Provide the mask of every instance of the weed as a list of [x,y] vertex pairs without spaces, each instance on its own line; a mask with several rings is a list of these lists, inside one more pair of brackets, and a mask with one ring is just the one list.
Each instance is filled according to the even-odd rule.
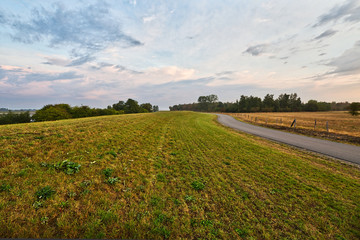
[[112,155],[115,159],[117,157],[117,153],[113,150],[109,151],[108,150],[107,154]]
[[271,189],[270,192],[270,194],[282,193],[283,192],[279,189]]
[[59,208],[63,209],[68,208],[69,208],[70,204],[68,201],[63,201],[58,204]]
[[107,176],[107,178],[111,177],[112,173],[113,173],[113,169],[107,168],[103,170],[103,172],[106,178]]
[[4,192],[5,191],[9,192],[12,187],[10,184],[2,183],[4,184],[0,185],[0,192]]
[[166,179],[164,174],[160,173],[156,175],[157,180],[161,182],[165,182]]
[[108,211],[100,210],[99,213],[100,218],[103,223],[108,224],[112,222],[115,222],[117,219],[117,215],[116,215],[112,212],[109,210]]
[[24,169],[20,170],[16,175],[19,177],[22,177],[26,175],[27,172],[26,169]]
[[45,217],[41,217],[40,222],[41,220],[41,224],[47,224],[49,219],[47,216],[43,216]]
[[43,167],[52,167],[55,165],[51,164],[44,162],[40,162],[40,166]]
[[90,180],[84,180],[80,183],[80,187],[85,188],[91,185],[92,183],[92,181]]
[[32,206],[36,209],[40,209],[38,208],[43,207],[43,202],[41,201],[35,201]]
[[237,228],[236,230],[235,228],[235,231],[239,236],[243,238],[247,236],[249,234],[249,230],[247,228],[241,229]]
[[192,195],[188,195],[186,196],[185,197],[185,201],[189,202],[194,201],[195,201],[195,197],[191,196]]
[[120,180],[116,177],[109,177],[106,181],[109,185],[113,185],[119,181]]
[[204,189],[205,188],[205,184],[200,180],[195,180],[197,181],[193,181],[191,184],[191,185],[193,188],[194,189],[199,191]]
[[84,195],[86,195],[90,193],[91,191],[88,189],[84,189],[81,194]]
[[212,226],[213,224],[214,223],[210,220],[201,220],[200,223],[202,226]]
[[69,198],[73,198],[77,196],[76,192],[69,191],[71,192],[67,192],[69,193],[67,194]]
[[163,226],[159,227],[157,227],[154,229],[153,230],[154,233],[157,233],[164,237],[166,239],[170,238],[171,232]]
[[81,165],[77,163],[68,160],[64,160],[59,162],[54,165],[55,169],[64,171],[65,173],[70,175],[75,173],[79,172]]
[[242,189],[237,189],[239,190],[236,190],[237,195],[242,196],[240,197],[244,200],[249,199],[250,196],[248,192],[247,192]]
[[192,227],[196,227],[198,225],[198,221],[195,219],[190,219],[190,226]]
[[157,206],[161,200],[162,199],[156,196],[153,196],[150,201],[150,204],[153,206]]
[[38,199],[44,199],[44,200],[52,196],[56,191],[51,188],[51,186],[47,186],[45,187],[44,187],[38,190],[35,194]]
[[173,201],[176,206],[177,204],[177,206],[181,204],[181,201],[178,199],[174,199]]

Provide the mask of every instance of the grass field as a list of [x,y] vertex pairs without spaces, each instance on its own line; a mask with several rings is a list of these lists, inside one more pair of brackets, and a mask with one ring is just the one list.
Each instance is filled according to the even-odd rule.
[[[328,122],[329,132],[330,132],[352,136],[360,137],[360,116],[351,116],[348,112],[336,111],[330,112],[292,112],[288,113],[284,112],[266,113],[234,113],[228,114],[243,120],[254,122],[256,117],[256,122],[266,124],[290,127],[295,118],[296,120],[296,127],[306,129],[318,131],[327,131],[326,122]],[[316,128],[314,129],[315,119],[316,121]]]
[[227,129],[216,122],[214,115],[188,112],[159,112],[161,113],[111,116],[38,123],[0,126],[0,238],[122,238],[161,239],[165,238],[242,239],[360,239],[360,172],[359,168],[303,152],[275,143]]

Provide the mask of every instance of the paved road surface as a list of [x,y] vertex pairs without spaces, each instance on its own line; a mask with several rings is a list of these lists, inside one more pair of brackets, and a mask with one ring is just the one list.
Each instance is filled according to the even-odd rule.
[[360,165],[360,147],[352,145],[345,144],[314,138],[280,131],[262,127],[256,126],[239,121],[228,115],[216,114],[220,123],[231,128],[255,135],[279,142],[284,143],[301,148],[333,157]]

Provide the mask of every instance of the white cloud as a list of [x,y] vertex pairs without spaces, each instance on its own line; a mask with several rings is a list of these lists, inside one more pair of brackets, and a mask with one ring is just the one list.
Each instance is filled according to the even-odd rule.
[[157,18],[155,15],[150,16],[144,17],[142,19],[144,23],[148,23],[151,22]]

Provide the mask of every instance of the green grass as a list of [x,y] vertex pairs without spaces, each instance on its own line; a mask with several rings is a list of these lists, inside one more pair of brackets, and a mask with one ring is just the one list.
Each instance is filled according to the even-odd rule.
[[7,238],[113,238],[136,239],[191,238],[214,239],[360,239],[360,173],[359,168],[303,152],[255,137],[233,131],[218,124],[213,115],[187,112],[162,112],[164,113],[111,116],[38,123],[0,126],[0,237]]

